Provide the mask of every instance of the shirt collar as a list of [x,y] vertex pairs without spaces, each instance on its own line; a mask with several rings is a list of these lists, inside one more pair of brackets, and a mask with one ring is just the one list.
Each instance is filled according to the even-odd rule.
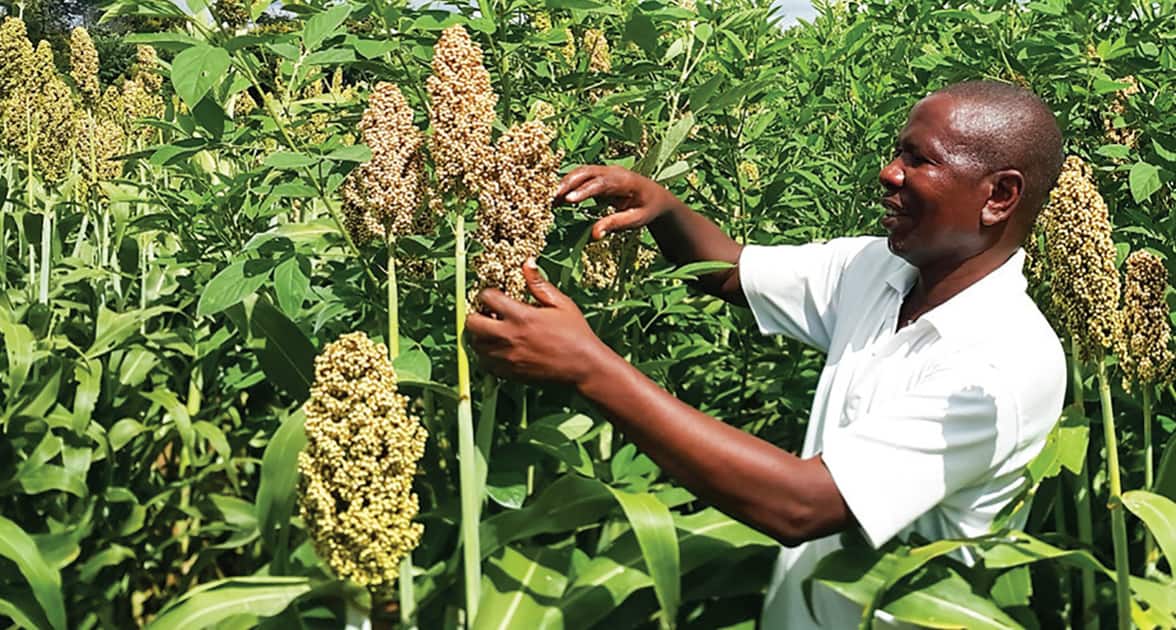
[[[984,321],[990,321],[995,308],[999,309],[999,304],[1025,292],[1028,283],[1022,272],[1026,255],[1023,249],[1019,248],[1002,265],[945,302],[926,312],[919,319],[933,326],[942,337],[975,329],[975,325]],[[917,268],[907,264],[887,277],[887,283],[905,297],[917,278]]]

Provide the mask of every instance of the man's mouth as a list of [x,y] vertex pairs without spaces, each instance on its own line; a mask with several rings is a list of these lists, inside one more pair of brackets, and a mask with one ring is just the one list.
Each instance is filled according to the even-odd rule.
[[880,221],[883,227],[889,230],[893,229],[900,221],[908,216],[897,202],[891,198],[884,198],[879,201],[884,208],[885,212]]

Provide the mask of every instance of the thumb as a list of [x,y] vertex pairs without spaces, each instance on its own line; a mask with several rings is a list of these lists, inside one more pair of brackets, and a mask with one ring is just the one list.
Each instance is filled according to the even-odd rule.
[[523,267],[523,274],[530,292],[541,305],[548,307],[561,307],[566,305],[569,299],[545,279],[540,271],[534,258],[528,258]]

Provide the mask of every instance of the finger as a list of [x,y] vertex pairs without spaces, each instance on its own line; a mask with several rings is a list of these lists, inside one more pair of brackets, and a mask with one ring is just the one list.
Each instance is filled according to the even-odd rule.
[[606,195],[609,191],[609,187],[606,181],[599,177],[592,177],[582,184],[566,193],[564,196],[566,203],[573,204],[578,203],[587,199]]
[[465,330],[471,346],[489,347],[503,342],[505,338],[505,332],[506,322],[475,312],[470,312],[467,316]]
[[530,258],[523,264],[523,274],[531,293],[540,304],[549,307],[563,307],[571,303],[570,299],[556,288],[543,277],[534,258]]
[[491,313],[495,314],[502,320],[516,320],[522,317],[530,307],[509,297],[499,289],[493,288],[482,289],[478,294],[478,298],[481,302]]
[[594,223],[592,230],[592,235],[594,240],[598,240],[612,233],[630,229],[642,227],[644,222],[637,212],[633,211],[622,210],[601,218]]
[[598,168],[591,166],[581,166],[573,170],[563,177],[558,187],[554,197],[554,202],[558,204],[564,202],[567,194],[588,180],[596,176]]

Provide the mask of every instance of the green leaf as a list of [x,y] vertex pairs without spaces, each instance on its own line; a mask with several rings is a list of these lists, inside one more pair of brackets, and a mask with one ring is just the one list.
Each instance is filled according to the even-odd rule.
[[190,108],[195,108],[204,96],[226,73],[230,64],[229,53],[222,48],[201,44],[186,49],[175,56],[172,62],[171,71],[172,82],[176,92]]
[[253,293],[265,282],[269,275],[269,261],[237,261],[222,270],[210,280],[201,293],[196,310],[197,316],[212,315],[237,304]]
[[5,587],[4,593],[0,597],[0,617],[9,617],[18,627],[34,629],[50,627],[50,623],[43,610],[31,591],[27,586],[9,583]]
[[38,549],[34,540],[14,522],[0,515],[0,556],[12,561],[29,586],[52,628],[62,630],[66,628],[66,610],[62,595],[60,574],[47,563]]
[[583,11],[588,13],[592,13],[614,15],[621,15],[622,13],[619,9],[596,2],[593,0],[545,0],[546,7],[550,9],[561,9]]
[[350,4],[342,3],[322,12],[315,14],[306,20],[302,35],[305,48],[309,51],[315,50],[328,38],[335,34],[350,13],[351,9]]
[[1135,202],[1140,203],[1146,200],[1162,187],[1159,175],[1159,170],[1156,166],[1143,162],[1138,162],[1131,167],[1128,178],[1130,191]]
[[1122,496],[1122,503],[1137,517],[1143,521],[1155,539],[1164,556],[1169,560],[1169,564],[1176,564],[1176,503],[1166,497],[1146,491],[1138,490],[1125,492]]
[[567,548],[540,547],[517,550],[509,546],[502,549],[485,563],[478,614],[473,626],[474,630],[511,630],[517,628],[537,629],[558,626],[558,610],[554,606],[566,587],[571,555]]
[[264,340],[264,344],[257,352],[260,366],[268,378],[297,401],[301,402],[307,398],[314,378],[314,358],[317,352],[315,347],[301,330],[288,318],[266,300],[260,298],[255,304],[250,317],[250,329],[253,336]]
[[84,497],[88,494],[84,477],[61,466],[49,464],[39,466],[22,471],[16,479],[23,492],[27,494],[38,494],[53,491],[66,492],[78,497]]
[[895,589],[901,593],[882,608],[899,620],[922,627],[935,628],[967,628],[971,630],[1019,630],[1023,627],[989,600],[975,593],[968,582],[953,570],[944,570],[945,577],[930,583],[919,583],[908,588]]
[[264,165],[279,169],[290,170],[297,169],[313,165],[317,160],[312,157],[302,153],[286,151],[278,151],[268,155],[262,162]]
[[116,348],[139,331],[145,322],[156,315],[166,312],[176,312],[176,308],[161,306],[153,306],[146,309],[140,309],[119,313],[115,313],[103,307],[99,308],[94,342],[86,352],[85,357],[92,360]]
[[398,381],[427,382],[431,379],[431,363],[427,353],[417,349],[411,349],[400,353],[393,361],[393,365]]
[[263,542],[272,551],[277,549],[280,529],[290,526],[288,521],[293,511],[299,475],[296,458],[307,442],[303,428],[306,419],[301,409],[285,418],[266,446],[262,459],[259,485],[255,501],[255,508]]
[[486,558],[502,547],[512,542],[543,533],[566,532],[594,522],[615,506],[615,500],[603,483],[573,475],[566,475],[557,479],[530,504],[521,509],[497,514],[482,521],[479,528],[482,557]]
[[362,163],[367,162],[372,159],[372,152],[366,145],[360,144],[356,144],[339,148],[326,155],[326,158],[330,160]]
[[145,627],[151,630],[193,630],[212,626],[239,614],[249,614],[265,617],[279,614],[299,597],[311,589],[310,579],[303,577],[257,577],[253,578],[230,578],[207,584],[183,595],[166,608]]
[[680,563],[679,550],[675,527],[670,510],[652,494],[632,494],[609,487],[612,493],[622,508],[635,534],[642,551],[648,573],[653,580],[655,593],[661,606],[663,619],[670,623],[676,619],[680,598]]
[[1172,500],[1176,500],[1176,433],[1168,438],[1159,462],[1151,491]]
[[305,259],[297,256],[292,256],[279,264],[274,271],[274,287],[279,307],[287,316],[294,317],[298,315],[310,286],[310,280],[303,266],[310,268]]
[[34,362],[41,353],[36,352],[36,343],[32,332],[27,326],[10,320],[8,316],[8,310],[0,310],[0,335],[3,335],[8,363],[8,391],[15,394],[23,387]]
[[195,440],[195,432],[192,425],[191,418],[185,405],[181,403],[177,396],[173,391],[163,388],[159,388],[149,392],[141,393],[143,397],[161,406],[170,417],[176,428],[184,448],[190,454],[194,454]]

